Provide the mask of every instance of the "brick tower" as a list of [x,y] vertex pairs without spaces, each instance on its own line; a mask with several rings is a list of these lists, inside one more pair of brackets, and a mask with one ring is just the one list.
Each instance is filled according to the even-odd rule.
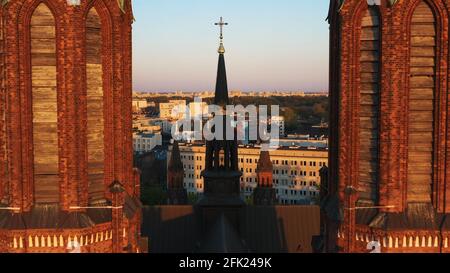
[[178,142],[174,141],[168,167],[168,205],[185,205],[188,203],[187,196],[187,192],[184,186],[184,173],[185,175],[183,164],[181,158]]
[[272,206],[276,204],[276,193],[273,187],[273,165],[270,158],[270,153],[267,151],[261,151],[256,170],[258,182],[257,188],[255,190],[253,194],[254,204],[260,206]]
[[345,1],[331,0],[329,17],[330,27],[330,61],[331,143],[329,171],[324,173],[329,177],[328,183],[322,191],[322,206],[326,221],[324,229],[325,250],[331,252],[367,252],[374,242],[379,242],[382,252],[449,252],[450,226],[450,183],[447,179],[450,169],[447,146],[450,142],[448,106],[449,55],[448,40],[450,6],[448,0],[391,0],[371,1],[349,0]]
[[131,95],[131,24],[133,19],[130,0],[113,1],[101,0],[86,1],[48,0],[11,0],[1,1],[0,26],[1,60],[0,128],[0,252],[139,252],[140,228],[139,173],[132,168]]

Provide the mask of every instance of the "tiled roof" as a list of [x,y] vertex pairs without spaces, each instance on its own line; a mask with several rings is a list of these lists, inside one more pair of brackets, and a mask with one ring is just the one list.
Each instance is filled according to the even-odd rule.
[[[255,253],[291,253],[300,252],[309,253],[313,251],[311,245],[313,237],[320,234],[320,208],[315,206],[249,206],[241,209],[239,214],[240,224],[239,234],[243,247]],[[201,242],[205,239],[200,232],[201,228],[200,213],[192,206],[157,206],[153,207],[144,207],[143,218],[142,234],[149,238],[149,253],[188,253],[201,252]],[[225,228],[226,224],[221,226]],[[231,230],[229,234],[232,237]]]

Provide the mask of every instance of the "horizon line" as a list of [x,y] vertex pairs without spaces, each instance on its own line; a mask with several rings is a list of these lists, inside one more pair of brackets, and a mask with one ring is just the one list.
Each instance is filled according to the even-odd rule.
[[[313,93],[328,93],[330,92],[326,90],[318,91],[268,91],[247,91],[233,90],[228,91],[231,93],[237,92],[246,93],[306,93],[304,94]],[[172,93],[177,94],[182,93],[180,94],[187,93],[214,93],[214,90],[192,91],[143,91],[133,90],[133,93]]]

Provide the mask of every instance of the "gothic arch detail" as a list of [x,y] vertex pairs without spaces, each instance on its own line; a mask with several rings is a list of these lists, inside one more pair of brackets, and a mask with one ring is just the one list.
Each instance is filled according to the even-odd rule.
[[361,21],[360,48],[359,70],[360,75],[359,100],[359,148],[359,181],[360,199],[376,203],[378,198],[379,168],[379,138],[380,94],[380,64],[381,50],[380,45],[381,31],[380,16],[377,7],[369,6],[363,14]]
[[33,155],[34,201],[37,203],[55,203],[59,202],[59,178],[58,133],[57,79],[56,36],[55,19],[47,4],[41,3],[34,11],[30,21],[31,59],[31,82],[32,104],[32,123]]
[[89,199],[91,201],[98,201],[104,198],[105,185],[104,182],[104,162],[105,158],[104,153],[104,95],[102,50],[103,52],[102,23],[99,14],[94,6],[89,12],[86,19],[86,83],[87,113],[87,149],[88,159],[87,163]]
[[407,202],[431,202],[433,175],[434,126],[435,120],[434,108],[436,95],[436,71],[437,67],[436,56],[437,38],[436,23],[436,19],[431,8],[426,2],[422,1],[414,10],[411,21],[410,46],[409,84],[408,105],[408,167],[407,190],[406,194]]

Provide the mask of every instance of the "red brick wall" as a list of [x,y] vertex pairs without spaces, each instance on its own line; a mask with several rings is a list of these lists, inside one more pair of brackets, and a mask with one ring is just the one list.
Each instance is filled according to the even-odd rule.
[[258,185],[259,187],[263,187],[272,188],[273,184],[273,173],[271,172],[267,172],[261,171],[263,172],[258,172]]
[[[105,197],[111,198],[108,186],[116,179],[123,183],[129,195],[135,195],[135,177],[133,172],[132,129],[131,28],[132,19],[131,0],[126,1],[126,14],[121,11],[116,1],[105,0],[81,1],[81,5],[76,7],[68,6],[67,0],[11,0],[1,10],[7,19],[4,27],[5,41],[8,50],[6,55],[7,95],[10,107],[6,109],[8,140],[7,154],[10,165],[8,170],[10,174],[8,184],[4,179],[4,170],[0,166],[0,200],[2,192],[9,192],[10,206],[20,208],[24,211],[29,211],[33,205],[33,152],[31,124],[32,118],[30,88],[29,20],[36,6],[42,2],[48,5],[54,16],[56,23],[58,86],[58,104],[60,203],[61,208],[67,211],[72,206],[88,206],[87,175],[87,144],[86,137],[87,115],[86,111],[85,38],[85,18],[91,7],[95,6],[102,21],[103,40],[104,80],[105,99],[104,104],[105,128]],[[0,159],[3,152],[1,148],[5,142],[2,129],[3,119],[0,118]],[[130,222],[130,227],[138,232],[140,227],[138,212],[134,220]],[[110,243],[92,250],[97,252],[106,252],[111,251]],[[4,101],[0,95],[0,116],[5,109]]]
[[[87,205],[86,148],[86,131],[85,56],[84,38],[85,34],[84,19],[91,6],[96,6],[105,27],[103,36],[106,44],[104,52],[105,66],[105,113],[107,118],[105,128],[105,152],[106,164],[105,189],[115,179],[126,182],[127,189],[131,190],[132,182],[131,107],[131,21],[129,13],[123,14],[119,9],[115,1],[94,1],[87,5],[87,1],[82,1],[81,7],[69,7],[64,0],[45,0],[56,18],[57,26],[58,75],[59,140],[61,191],[61,202],[64,210],[73,205]],[[30,124],[31,118],[29,88],[30,74],[28,64],[30,55],[26,48],[29,42],[27,21],[39,1],[26,0],[24,1],[10,1],[5,10],[9,17],[5,31],[8,49],[7,63],[8,83],[8,93],[11,105],[8,115],[10,133],[12,142],[9,148],[9,155],[11,162],[13,197],[13,204],[28,210],[32,204],[32,152]],[[16,25],[16,19],[20,24]]]
[[[449,184],[446,180],[450,171],[448,153],[450,137],[448,130],[448,103],[450,98],[448,92],[449,69],[448,65],[449,55],[448,41],[449,21],[449,0],[417,0],[399,1],[392,7],[388,1],[382,0],[379,8],[381,17],[382,41],[382,58],[380,108],[380,143],[379,206],[394,206],[380,210],[386,212],[404,212],[407,202],[406,198],[408,146],[408,131],[407,124],[409,79],[410,25],[411,16],[420,1],[426,1],[432,8],[437,20],[437,30],[438,40],[437,57],[435,121],[434,150],[433,204],[439,212],[450,213]],[[361,32],[361,17],[367,9],[367,1],[347,0],[339,12],[336,5],[332,6],[330,21],[330,107],[331,111],[330,164],[329,187],[331,196],[338,191],[341,208],[354,207],[358,198],[358,193],[345,194],[345,189],[351,186],[358,188],[358,168],[359,94],[359,36]],[[355,247],[355,213],[344,209],[344,219],[340,228],[347,234],[352,234],[341,243],[345,251],[352,251]]]
[[2,201],[5,193],[6,184],[6,169],[7,165],[6,154],[6,143],[5,118],[6,96],[6,92],[5,88],[6,82],[4,66],[4,56],[5,58],[4,49],[4,43],[3,26],[4,22],[3,9],[1,9],[0,12],[0,67],[1,65],[0,72],[0,202]]

